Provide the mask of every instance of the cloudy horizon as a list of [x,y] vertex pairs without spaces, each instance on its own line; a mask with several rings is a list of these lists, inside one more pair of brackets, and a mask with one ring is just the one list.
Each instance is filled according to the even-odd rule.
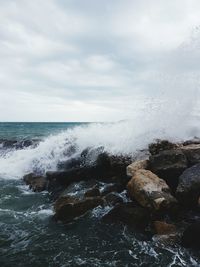
[[141,104],[147,105],[148,101],[157,97],[166,96],[166,90],[172,94],[175,90],[181,94],[184,88],[194,88],[198,83],[199,71],[198,62],[200,57],[199,48],[200,2],[196,0],[175,0],[171,1],[159,0],[148,1],[140,0],[66,0],[46,0],[40,1],[14,0],[0,1],[0,121],[108,121],[130,119],[134,110],[144,108]]

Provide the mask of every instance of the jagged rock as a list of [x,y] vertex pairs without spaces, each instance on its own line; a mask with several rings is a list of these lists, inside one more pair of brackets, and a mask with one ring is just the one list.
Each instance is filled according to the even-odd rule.
[[191,248],[200,249],[200,222],[196,222],[187,227],[187,229],[183,232],[182,239],[182,245],[187,248]]
[[23,179],[28,186],[29,184],[30,189],[31,189],[35,192],[40,192],[46,190],[47,182],[46,178],[42,176],[35,175],[34,173],[32,173],[25,175],[23,178]]
[[161,235],[167,235],[172,234],[176,232],[176,228],[175,225],[166,223],[167,222],[161,221],[154,221],[154,223],[153,223],[156,234]]
[[183,146],[185,146],[195,144],[200,144],[200,138],[196,137],[193,138],[193,139],[185,141],[184,143],[183,141]]
[[123,203],[123,201],[122,197],[121,197],[117,194],[112,192],[112,193],[107,194],[104,198],[107,204],[111,206],[115,205],[119,203]]
[[100,190],[97,188],[95,187],[91,189],[86,192],[85,192],[84,196],[87,197],[93,197],[100,196]]
[[88,165],[70,169],[65,171],[61,171],[47,172],[46,175],[48,182],[48,191],[54,193],[67,188],[70,184],[74,182],[85,181],[89,180],[94,179],[107,182],[117,182],[123,185],[127,183],[126,176],[126,166],[130,163],[130,159],[125,157],[110,156],[106,153],[103,153],[98,156],[96,161],[92,165]]
[[59,221],[66,223],[73,221],[74,219],[79,217],[83,215],[88,211],[100,205],[103,205],[104,201],[100,197],[96,197],[86,198],[81,200],[73,197],[67,196],[63,196],[65,197],[61,197],[56,201],[54,206],[55,212],[54,218]]
[[181,149],[182,151],[186,157],[188,161],[190,167],[191,166],[192,166],[198,163],[200,163],[200,144],[192,144],[184,146]]
[[121,222],[130,226],[133,226],[141,229],[146,227],[148,224],[150,220],[150,215],[149,211],[139,206],[137,206],[133,203],[132,202],[130,203],[131,202],[127,203],[118,204],[110,211],[105,215],[104,214],[103,219],[104,221]]
[[160,153],[156,155],[150,156],[150,170],[156,174],[161,178],[165,180],[172,190],[175,191],[178,184],[178,178],[182,173],[188,166],[187,158],[186,157],[183,152],[179,149],[175,150],[168,150],[161,152]]
[[138,160],[140,161],[136,161],[131,164],[127,166],[126,172],[127,176],[128,176],[132,177],[135,173],[137,170],[142,169],[147,169],[149,165],[149,161],[147,160]]
[[177,144],[172,143],[167,140],[156,140],[158,141],[149,145],[149,151],[151,154],[152,155],[156,155],[163,151],[168,150],[172,150],[177,148],[178,147]]
[[191,167],[189,168],[183,172],[179,179],[179,182],[176,193],[177,198],[179,199],[181,203],[188,206],[193,205],[198,205],[198,201],[200,194],[200,164],[198,164]]
[[127,186],[128,193],[131,198],[134,199],[144,207],[149,208],[153,210],[160,210],[167,209],[174,206],[177,202],[175,198],[171,195],[170,190],[168,186],[165,181],[161,179],[150,171],[146,170],[138,170],[133,177],[129,182]]

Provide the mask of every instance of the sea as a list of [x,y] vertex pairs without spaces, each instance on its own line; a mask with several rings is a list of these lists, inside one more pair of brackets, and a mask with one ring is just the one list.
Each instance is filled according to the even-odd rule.
[[[178,245],[161,242],[120,224],[107,224],[101,221],[102,216],[108,212],[107,208],[97,208],[70,224],[64,225],[53,220],[53,204],[48,192],[34,193],[23,183],[22,176],[31,172],[44,173],[49,170],[56,170],[59,163],[69,158],[78,156],[87,147],[100,147],[112,154],[133,154],[141,149],[145,149],[149,143],[157,138],[167,138],[171,140],[182,140],[194,137],[197,128],[185,129],[178,126],[176,122],[162,125],[165,127],[158,127],[158,120],[153,122],[141,118],[138,122],[123,121],[111,123],[66,122],[60,123],[27,123],[23,122],[7,123],[0,123],[0,267],[65,267],[70,266],[101,267],[140,266],[144,267],[187,266],[200,266],[200,256],[198,252],[186,249]],[[72,188],[75,194],[81,191],[81,182]]]

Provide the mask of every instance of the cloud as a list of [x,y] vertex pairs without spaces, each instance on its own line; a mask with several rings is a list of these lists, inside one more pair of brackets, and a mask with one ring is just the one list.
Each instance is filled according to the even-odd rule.
[[60,121],[64,120],[75,121],[100,121],[130,118],[136,109],[144,108],[141,102],[146,103],[147,99],[172,98],[175,90],[180,93],[196,90],[198,83],[199,70],[198,63],[200,58],[199,47],[199,31],[200,19],[199,14],[200,2],[196,0],[176,0],[167,2],[163,0],[104,0],[100,1],[88,0],[76,0],[72,1],[56,0],[31,1],[21,0],[0,1],[1,6],[0,13],[0,120],[7,121]]

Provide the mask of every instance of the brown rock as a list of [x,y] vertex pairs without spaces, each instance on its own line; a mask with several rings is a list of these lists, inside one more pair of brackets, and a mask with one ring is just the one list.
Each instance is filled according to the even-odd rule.
[[150,171],[146,170],[138,170],[133,177],[129,182],[127,186],[128,193],[131,198],[136,200],[138,203],[144,207],[149,208],[155,210],[167,209],[173,206],[177,202],[175,198],[171,195],[170,190],[168,186],[165,181],[161,179]]
[[91,189],[86,192],[85,192],[84,196],[87,197],[93,197],[100,196],[100,190],[97,188],[95,187]]
[[154,222],[154,226],[156,233],[156,234],[161,235],[168,235],[176,232],[176,228],[175,225],[166,223],[167,222],[160,221],[156,221]]
[[45,177],[36,175],[32,173],[28,174],[23,177],[23,179],[28,186],[29,184],[30,189],[31,189],[35,192],[40,192],[46,190],[47,182],[46,178]]
[[126,173],[127,171],[127,176],[128,176],[132,177],[135,173],[137,170],[142,169],[147,169],[149,165],[149,161],[147,160],[138,160],[140,161],[136,161],[131,164],[127,166]]
[[188,145],[181,147],[182,152],[183,152],[187,159],[189,164],[189,166],[196,165],[194,164],[200,163],[200,144],[192,144]]
[[103,201],[100,197],[96,197],[86,198],[82,200],[80,200],[76,198],[68,196],[64,196],[66,197],[61,197],[56,201],[54,206],[55,212],[54,218],[65,223],[71,222],[74,219],[79,217],[83,215],[88,211],[100,205],[103,205]]

